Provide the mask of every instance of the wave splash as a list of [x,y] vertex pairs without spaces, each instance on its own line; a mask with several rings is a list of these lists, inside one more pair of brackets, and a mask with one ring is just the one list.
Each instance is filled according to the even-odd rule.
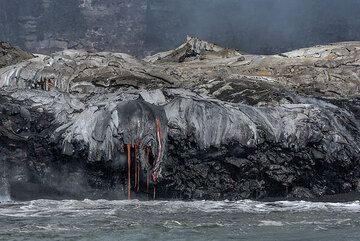
[[197,212],[210,213],[262,213],[285,212],[307,212],[311,211],[332,212],[341,212],[360,213],[360,201],[341,203],[322,202],[292,201],[262,202],[249,200],[235,201],[194,201],[190,202],[180,201],[153,201],[123,200],[119,201],[97,200],[90,200],[86,199],[82,201],[74,200],[63,200],[59,201],[53,200],[36,200],[28,202],[7,202],[0,204],[0,216],[48,216],[56,214],[77,215],[85,215],[104,214],[111,215],[117,213],[139,212],[152,214],[167,213],[193,213]]

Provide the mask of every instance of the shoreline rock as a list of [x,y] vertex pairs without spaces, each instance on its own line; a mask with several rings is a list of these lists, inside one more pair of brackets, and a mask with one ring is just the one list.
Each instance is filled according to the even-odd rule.
[[[334,194],[354,192],[358,189],[360,174],[359,96],[358,91],[360,73],[356,64],[360,61],[360,43],[342,43],[299,50],[276,56],[263,56],[247,55],[231,50],[226,50],[202,41],[190,38],[179,49],[142,60],[124,54],[110,53],[89,53],[81,51],[65,51],[35,58],[0,69],[0,162],[9,182],[11,196],[15,199],[27,199],[47,197],[92,198],[126,198],[130,160],[131,196],[140,199],[157,198],[230,200],[276,198],[301,198],[310,199]],[[197,50],[190,56],[188,49]],[[335,76],[341,74],[341,81]]]

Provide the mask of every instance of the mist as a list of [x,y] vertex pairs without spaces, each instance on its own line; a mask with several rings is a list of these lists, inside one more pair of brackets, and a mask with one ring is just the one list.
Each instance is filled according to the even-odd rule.
[[252,53],[268,54],[287,51],[293,49],[315,45],[341,41],[360,40],[360,19],[358,15],[360,11],[360,1],[356,0],[224,0],[151,0],[150,13],[148,17],[148,27],[145,41],[149,48],[171,48],[180,43],[187,34],[217,43],[226,47],[235,48]]
[[46,54],[68,48],[84,49],[90,51],[112,51],[129,53],[138,56],[142,56],[174,48],[185,41],[187,35],[194,36],[226,47],[239,49],[245,52],[257,54],[269,54],[282,52],[303,47],[334,42],[360,40],[360,19],[357,15],[360,11],[360,0],[354,0],[101,0],[0,0],[0,40],[5,40],[29,51]]

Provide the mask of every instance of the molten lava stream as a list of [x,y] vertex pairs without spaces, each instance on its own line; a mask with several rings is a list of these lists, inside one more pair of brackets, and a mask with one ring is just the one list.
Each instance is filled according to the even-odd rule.
[[[163,147],[162,146],[162,138],[161,127],[161,123],[159,118],[156,118],[156,135],[158,143],[158,153],[157,158],[155,162],[155,167],[160,161],[161,155]],[[153,174],[152,176],[154,184],[153,191],[153,199],[157,198],[156,197],[156,191],[157,177],[155,172],[151,173]]]
[[131,200],[131,144],[127,144],[127,148],[128,160],[128,200]]
[[137,154],[137,147],[138,147],[136,143],[134,146],[134,156],[135,162],[134,160],[135,166],[134,181],[134,188],[136,189],[138,186],[138,182],[137,184],[138,178],[138,172],[137,168],[138,170]]
[[149,160],[150,156],[150,148],[148,147],[145,148],[145,153],[147,161],[147,166],[148,164],[147,170],[146,185],[146,190],[148,198],[149,198],[149,193],[150,177],[150,158]]

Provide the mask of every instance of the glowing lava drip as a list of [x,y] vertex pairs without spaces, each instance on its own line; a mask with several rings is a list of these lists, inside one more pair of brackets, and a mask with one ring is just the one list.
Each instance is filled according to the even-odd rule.
[[149,193],[149,189],[150,177],[150,170],[149,166],[150,166],[149,160],[149,156],[150,150],[147,146],[145,149],[146,156],[148,163],[147,173],[146,184],[146,192]]
[[129,144],[127,145],[127,149],[128,165],[128,198],[130,201],[131,197],[131,144]]
[[158,142],[158,153],[154,168],[152,174],[154,184],[153,197],[155,200],[156,196],[156,186],[158,178],[158,170],[155,169],[159,168],[160,158],[161,160],[161,154],[163,150],[162,143],[161,123],[157,117],[156,119],[156,135]]
[[[161,130],[161,122],[159,118],[156,118],[156,136],[158,147],[158,152],[157,157],[154,163],[151,163],[150,159],[151,147],[145,147],[145,154],[147,162],[147,168],[146,187],[146,191],[149,195],[150,179],[152,176],[153,184],[153,199],[157,198],[156,197],[156,187],[158,179],[159,167],[162,154],[163,150],[162,138],[163,138]],[[134,190],[139,193],[140,185],[140,173],[141,165],[139,157],[138,159],[139,148],[141,143],[139,139],[134,146],[134,162],[135,166],[134,171]],[[132,148],[131,144],[127,144],[127,150],[128,172],[128,199],[131,200],[131,148]]]

